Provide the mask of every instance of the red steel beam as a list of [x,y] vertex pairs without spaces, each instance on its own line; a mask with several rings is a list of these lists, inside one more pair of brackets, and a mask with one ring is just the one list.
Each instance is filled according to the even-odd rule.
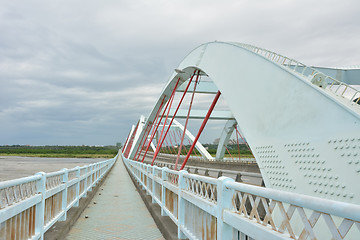
[[194,148],[202,132],[205,127],[208,120],[222,92],[218,91],[208,111],[206,116],[205,117],[196,137],[195,138],[192,145],[189,150],[187,155],[180,169],[181,170],[183,170]]
[[[193,78],[196,71],[195,69],[194,73],[190,79],[188,84],[185,89],[181,98],[177,107],[173,116],[167,129],[165,133],[165,137],[166,136],[168,132],[171,127],[173,120],[174,120],[177,113],[184,98],[191,83]],[[153,157],[152,163],[151,165],[153,166],[155,160],[159,151],[158,152],[158,148],[157,148],[155,153]],[[163,138],[160,143],[159,148],[160,148],[164,140],[164,138]]]
[[[152,136],[151,136],[147,147],[144,154],[143,158],[141,162],[144,162],[146,155],[153,139],[161,122],[168,105],[170,103],[169,99],[170,101],[171,96],[175,94],[176,89],[179,82],[180,78],[178,78],[177,82],[166,105],[163,113],[161,118],[160,119],[158,123],[154,129]],[[165,100],[165,97],[164,98]]]
[[191,111],[192,106],[195,93],[197,84],[198,83],[199,75],[200,71],[197,72],[197,76],[196,78],[192,95],[190,102],[187,116],[184,127],[183,133],[182,135],[180,144],[178,152],[177,157],[175,164],[174,169],[177,169],[177,167],[180,156],[183,143],[186,132],[187,127],[190,113]]

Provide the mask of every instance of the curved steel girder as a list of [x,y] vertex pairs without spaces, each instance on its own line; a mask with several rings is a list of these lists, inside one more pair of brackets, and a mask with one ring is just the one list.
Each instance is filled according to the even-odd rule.
[[[203,146],[198,140],[197,143],[196,142],[195,147],[205,159],[212,160],[214,159],[210,154]],[[185,134],[186,137],[193,143],[193,142],[195,138],[188,129],[186,129]],[[183,133],[184,129],[184,126],[180,123],[174,119],[174,122],[173,122]]]
[[223,160],[226,148],[224,147],[226,147],[231,136],[237,124],[236,120],[228,120],[224,126],[220,137],[216,154],[216,160]]
[[[222,93],[244,134],[254,154],[263,176],[266,186],[278,189],[350,202],[360,202],[360,190],[352,182],[360,180],[360,168],[356,170],[349,164],[358,153],[354,148],[345,153],[335,149],[349,147],[352,140],[352,147],[360,147],[360,118],[359,111],[348,102],[343,101],[328,91],[312,84],[309,79],[294,71],[240,46],[232,44],[215,42],[202,45],[191,52],[183,61],[178,68],[184,71],[191,72],[194,68],[199,69],[209,76]],[[340,183],[345,187],[341,191],[334,186]],[[319,182],[323,186],[330,181],[335,182],[328,186],[319,188]],[[349,141],[349,146],[344,142]]]
[[[179,71],[171,76],[148,120],[152,122],[157,109],[164,96],[168,98],[178,78],[184,81],[196,70],[200,70],[209,76],[222,93],[243,132],[259,166],[267,187],[338,200],[347,202],[360,203],[360,189],[353,183],[360,180],[359,152],[360,144],[360,111],[349,103],[341,99],[325,89],[313,85],[310,79],[265,57],[236,44],[217,42],[211,42],[200,46],[192,51],[180,64]],[[341,189],[335,186],[342,186]]]
[[138,147],[139,144],[136,144],[142,139],[143,133],[143,129],[144,131],[146,119],[145,116],[141,115],[140,117],[138,126],[136,130],[135,136],[133,142],[134,143],[131,148],[129,156],[131,156],[131,153],[136,153],[136,151]]

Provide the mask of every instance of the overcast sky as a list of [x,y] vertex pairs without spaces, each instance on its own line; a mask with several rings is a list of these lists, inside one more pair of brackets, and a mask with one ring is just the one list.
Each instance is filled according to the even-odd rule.
[[223,1],[201,0],[196,1],[184,0],[133,0],[81,1],[77,0],[45,1],[24,0],[20,1],[0,1],[0,144],[61,145],[112,145],[118,142],[124,142],[131,125],[135,123],[141,114],[148,115],[156,101],[162,88],[176,67],[191,50],[203,43],[216,40],[248,43],[269,49],[307,64],[330,67],[360,65],[360,0],[329,1],[251,0],[233,0]]

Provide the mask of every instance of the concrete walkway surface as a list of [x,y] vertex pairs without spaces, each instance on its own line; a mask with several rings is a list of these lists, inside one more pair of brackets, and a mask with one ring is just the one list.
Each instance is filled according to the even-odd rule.
[[71,229],[66,239],[68,240],[97,239],[140,239],[153,240],[164,239],[136,189],[122,161],[119,159],[115,164],[111,171],[89,205],[84,211],[78,220]]

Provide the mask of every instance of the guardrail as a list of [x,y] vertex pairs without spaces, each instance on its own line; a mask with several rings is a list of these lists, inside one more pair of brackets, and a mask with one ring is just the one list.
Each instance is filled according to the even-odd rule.
[[258,54],[274,62],[292,70],[293,71],[298,73],[307,78],[311,81],[316,78],[325,82],[331,84],[323,87],[329,90],[335,94],[339,96],[348,98],[349,102],[354,102],[360,104],[360,91],[353,87],[347,84],[332,77],[328,76],[312,67],[306,65],[298,61],[279,54],[266,49],[247,44],[237,43],[231,43],[233,44],[249,50]]
[[[188,158],[192,160],[207,161],[211,162],[213,161],[232,162],[248,163],[248,164],[252,163],[256,163],[256,162],[255,158],[243,158],[239,159],[227,158],[223,158],[222,160],[214,159],[209,160],[201,156],[198,156],[192,155]],[[159,153],[157,157],[158,158],[170,157],[172,158],[177,157],[177,155],[165,153]],[[149,151],[148,153],[147,151],[147,156],[153,156],[154,153]],[[180,158],[178,159],[185,159],[186,155],[180,155]],[[142,155],[143,157],[143,154]]]
[[201,239],[312,239],[359,239],[360,233],[360,205],[340,202],[293,193],[238,183],[228,177],[213,178],[191,174],[185,171],[176,171],[149,165],[127,159],[122,157],[129,171],[146,192],[152,197],[152,202],[160,205],[162,216],[169,216],[178,228],[178,238]]
[[[207,176],[216,177],[220,177],[224,175],[233,179],[237,182],[242,182],[254,184],[257,185],[254,182],[249,180],[249,176],[252,179],[256,179],[259,185],[263,184],[262,183],[262,177],[261,173],[247,172],[243,172],[230,170],[222,169],[218,169],[203,167],[194,166],[188,165],[190,166],[186,166],[186,170],[188,173],[192,173]],[[155,164],[160,167],[166,167],[170,169],[174,169],[175,164],[172,163],[158,162]],[[149,162],[145,161],[145,163],[149,164]]]
[[119,155],[112,159],[80,167],[76,167],[72,169],[64,169],[60,171],[48,173],[40,172],[32,176],[1,182],[0,183],[0,239],[43,239],[44,233],[53,225],[58,221],[65,221],[69,209],[74,206],[78,206],[80,198],[86,197],[87,192],[91,190],[113,165]]

